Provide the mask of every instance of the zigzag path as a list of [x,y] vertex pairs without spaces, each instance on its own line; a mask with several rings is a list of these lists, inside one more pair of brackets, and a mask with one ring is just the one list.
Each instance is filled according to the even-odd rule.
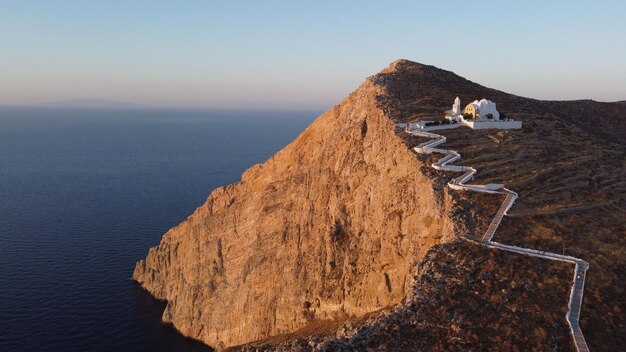
[[435,169],[443,171],[462,172],[464,173],[447,184],[454,190],[466,190],[487,193],[506,195],[505,200],[499,208],[482,238],[480,243],[490,248],[497,248],[505,251],[552,260],[571,263],[575,265],[575,273],[569,299],[568,310],[566,316],[577,351],[582,352],[590,351],[579,325],[580,312],[582,304],[586,271],[590,265],[585,261],[574,257],[498,243],[492,240],[495,233],[503,218],[508,212],[518,197],[517,193],[506,188],[501,184],[488,184],[484,185],[466,184],[476,174],[477,170],[467,166],[449,165],[453,162],[461,158],[460,154],[453,150],[441,149],[436,147],[446,142],[446,137],[434,133],[418,131],[406,130],[410,134],[421,137],[431,138],[432,139],[413,148],[415,152],[422,154],[440,153],[445,156],[431,165]]

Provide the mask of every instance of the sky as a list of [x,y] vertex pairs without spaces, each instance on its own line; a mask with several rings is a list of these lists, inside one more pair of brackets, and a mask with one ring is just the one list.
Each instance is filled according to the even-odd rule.
[[27,105],[79,99],[100,99],[127,102],[151,107],[324,109],[336,104],[363,81],[397,59],[403,58],[449,70],[478,83],[515,94],[542,99],[574,99],[589,98],[601,101],[626,100],[626,1],[352,1],[248,1],[232,0],[216,1],[60,0],[56,1],[0,0],[0,105]]

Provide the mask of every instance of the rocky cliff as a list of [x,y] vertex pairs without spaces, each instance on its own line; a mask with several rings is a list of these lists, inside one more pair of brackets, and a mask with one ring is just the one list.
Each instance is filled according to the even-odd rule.
[[169,302],[162,318],[184,334],[218,348],[249,344],[242,349],[283,351],[306,350],[381,351],[412,350],[574,350],[565,318],[573,268],[563,264],[492,250],[468,240],[481,236],[503,199],[473,192],[449,192],[445,183],[458,175],[434,171],[426,166],[441,157],[412,154],[411,147],[423,142],[394,129],[395,123],[442,116],[457,95],[463,103],[483,97],[497,102],[499,111],[524,122],[523,129],[510,131],[455,129],[440,132],[448,138],[446,146],[463,154],[462,164],[478,168],[477,183],[503,183],[521,195],[496,233],[495,241],[575,256],[589,261],[580,325],[592,350],[624,350],[626,346],[626,284],[626,161],[626,104],[589,101],[544,101],[517,96],[483,86],[436,67],[399,60],[365,82],[342,103],[323,114],[293,142],[266,162],[245,172],[241,182],[215,190],[204,205],[182,223],[169,231],[136,267],[133,278],[156,297]]
[[449,198],[436,180],[420,173],[423,163],[417,160],[394,130],[395,123],[380,107],[378,99],[387,93],[373,78],[369,79],[339,105],[322,114],[294,141],[263,164],[253,166],[242,175],[241,182],[217,189],[210,196],[207,201],[182,223],[167,232],[159,245],[151,249],[146,259],[137,263],[133,278],[158,299],[168,301],[162,318],[186,335],[218,349],[295,331],[323,321],[338,321],[361,316],[399,303],[411,289],[416,265],[430,247],[450,239],[454,226],[448,215],[451,207]]

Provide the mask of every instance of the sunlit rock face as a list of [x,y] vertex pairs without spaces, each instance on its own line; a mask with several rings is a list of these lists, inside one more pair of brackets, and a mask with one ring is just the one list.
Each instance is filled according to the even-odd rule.
[[[410,292],[416,265],[430,247],[449,239],[453,233],[448,196],[420,171],[423,167],[394,131],[395,124],[379,106],[379,98],[387,92],[373,77],[369,79],[339,105],[322,114],[294,141],[263,164],[253,166],[242,175],[242,181],[213,191],[208,200],[183,222],[166,233],[159,245],[151,249],[146,259],[137,263],[133,278],[157,298],[168,301],[163,318],[183,334],[220,349],[302,329],[313,322],[361,316],[398,303]],[[395,68],[393,63],[385,72],[392,72]]]
[[410,149],[425,141],[394,130],[396,124],[443,117],[456,97],[465,102],[481,98],[496,101],[501,117],[523,121],[522,129],[508,130],[459,128],[437,132],[448,138],[444,148],[459,151],[462,163],[478,169],[477,184],[502,183],[521,196],[499,226],[494,241],[578,257],[590,262],[580,323],[591,350],[626,350],[625,316],[626,246],[624,239],[626,180],[625,156],[626,104],[590,101],[544,101],[517,96],[483,86],[436,67],[400,60],[373,76],[337,106],[322,115],[292,143],[266,162],[245,172],[241,182],[218,189],[188,219],[165,234],[160,245],[151,249],[146,259],[137,264],[133,278],[156,297],[169,302],[162,318],[182,333],[219,349],[260,340],[242,348],[280,351],[307,350],[327,346],[329,350],[415,350],[420,351],[537,349],[566,351],[574,349],[565,318],[573,269],[558,263],[500,253],[456,237],[480,238],[503,200],[472,192],[449,191],[446,183],[458,175],[433,171],[429,166],[442,155],[415,155]]

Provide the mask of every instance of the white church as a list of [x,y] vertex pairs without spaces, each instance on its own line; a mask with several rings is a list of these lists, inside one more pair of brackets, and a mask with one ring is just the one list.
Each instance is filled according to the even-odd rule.
[[457,96],[451,110],[447,112],[446,119],[453,123],[457,123],[465,125],[473,129],[493,128],[500,129],[518,129],[522,127],[522,122],[509,119],[501,119],[496,107],[496,103],[486,99],[476,100],[470,103],[464,108],[463,112],[461,112],[461,105],[460,98]]

